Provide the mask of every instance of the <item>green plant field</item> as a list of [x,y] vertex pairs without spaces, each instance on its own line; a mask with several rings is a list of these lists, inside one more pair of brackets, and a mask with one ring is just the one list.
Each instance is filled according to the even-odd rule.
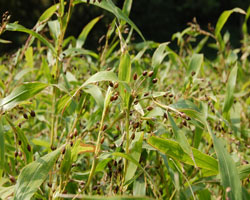
[[[85,0],[61,1],[49,8],[41,15],[33,29],[28,29],[17,22],[12,22],[8,13],[3,14],[0,29],[0,36],[11,31],[25,33],[29,36],[25,44],[13,54],[5,54],[0,59],[0,199],[26,200],[31,199],[153,199],[250,200],[250,70],[249,53],[250,37],[247,24],[250,13],[250,6],[247,11],[237,8],[223,12],[214,27],[202,30],[195,18],[184,31],[173,34],[172,41],[161,44],[144,39],[143,34],[129,18],[133,0],[126,0],[121,10],[110,0],[89,1]],[[96,52],[86,49],[84,46],[95,26],[104,16],[97,17],[84,26],[78,37],[64,37],[75,6],[86,6],[92,4],[112,13],[115,17],[107,29],[107,33],[98,42],[100,46]],[[222,28],[232,14],[245,16],[245,20],[241,29],[244,38],[239,38],[242,46],[236,49],[230,46],[230,33]],[[210,60],[203,50],[206,46],[216,53],[216,57]],[[137,34],[141,39],[140,43],[133,43],[133,34]],[[174,50],[169,47],[170,42],[177,42],[178,48]],[[1,45],[12,42],[0,39]]]

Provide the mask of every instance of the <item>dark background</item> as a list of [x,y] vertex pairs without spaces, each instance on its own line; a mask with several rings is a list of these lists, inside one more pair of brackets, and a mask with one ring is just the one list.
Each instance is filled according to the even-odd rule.
[[[134,0],[130,17],[132,20],[139,28],[147,40],[153,40],[157,42],[163,42],[170,41],[173,34],[186,28],[188,22],[192,21],[193,17],[196,17],[199,24],[206,30],[209,22],[214,26],[215,26],[219,16],[225,10],[231,9],[238,6],[246,11],[250,3],[245,0],[177,0]],[[69,26],[67,33],[67,35],[71,35],[78,36],[84,26],[92,19],[104,13],[104,18],[95,26],[88,38],[85,48],[96,50],[98,44],[98,40],[107,30],[107,25],[113,20],[113,15],[94,6],[84,4],[80,4],[75,7]],[[35,24],[41,14],[50,6],[57,2],[56,0],[0,0],[0,15],[6,11],[9,11],[11,15],[11,22],[17,21],[21,24],[28,28],[32,28]],[[232,44],[236,47],[240,45],[241,35],[241,25],[244,19],[244,16],[239,14],[233,14],[229,19],[224,30],[229,30]],[[0,44],[0,54],[12,51],[24,44],[27,34],[25,34],[14,32],[6,32],[0,36],[3,39],[7,39],[12,41],[12,44]],[[113,0],[115,4],[121,8],[123,4],[124,0]],[[137,40],[140,41],[140,40],[137,36]]]

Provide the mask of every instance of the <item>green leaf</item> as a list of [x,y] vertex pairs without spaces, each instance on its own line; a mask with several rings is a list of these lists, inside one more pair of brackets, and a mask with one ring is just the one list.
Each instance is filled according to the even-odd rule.
[[32,30],[28,29],[21,25],[13,23],[10,23],[6,25],[6,30],[11,31],[15,31],[27,33],[33,36],[39,40],[44,44],[56,55],[56,53],[55,49],[51,43],[49,42],[41,35]]
[[48,86],[48,84],[37,82],[33,82],[31,83],[25,83],[18,87],[13,90],[10,95],[0,100],[0,109],[4,110],[2,111],[10,110],[21,102],[33,97],[34,96],[40,92]]
[[[101,1],[101,3],[96,3],[90,2],[90,4],[92,4],[102,8],[114,14],[118,19],[126,21],[133,29],[137,31],[137,32],[141,37],[144,41],[145,40],[141,32],[137,27],[128,17],[128,16],[121,11],[121,9],[120,9],[114,5],[114,3],[110,0],[104,0],[106,1]],[[87,0],[75,0],[74,3],[75,5],[81,3],[87,3]]]
[[114,72],[108,71],[103,71],[99,72],[90,77],[81,87],[81,88],[89,84],[102,81],[111,81],[120,82],[118,78]]
[[38,21],[38,22],[42,22],[48,20],[55,12],[58,8],[59,3],[58,5],[58,3],[54,5],[49,8],[44,12],[43,13],[40,17]]
[[225,100],[224,99],[223,109],[223,113],[227,113],[230,109],[233,103],[233,99],[234,91],[236,83],[238,67],[237,64],[236,64],[230,73],[227,84]]
[[[183,151],[180,145],[176,142],[171,140],[165,139],[160,138],[155,136],[151,136],[153,137],[148,138],[147,142],[153,147],[163,153],[172,158],[187,164],[195,166],[194,165],[194,163],[192,159],[188,154]],[[218,164],[216,160],[208,155],[205,154],[194,148],[191,148],[193,153],[194,158],[196,162],[197,167],[198,167],[212,171],[215,176],[218,172]]]
[[82,47],[84,44],[86,40],[89,33],[97,22],[102,18],[102,16],[98,16],[100,17],[97,17],[92,20],[84,27],[82,31],[78,37],[77,41],[76,42],[76,48],[82,48]]
[[221,14],[217,22],[215,30],[215,36],[218,38],[220,34],[220,32],[226,22],[231,14],[235,12],[237,13],[246,14],[245,11],[240,8],[233,8],[235,9],[225,11]]
[[25,59],[28,67],[33,68],[34,67],[33,56],[33,49],[34,48],[30,47],[26,50],[25,55]]
[[152,58],[152,67],[155,68],[162,63],[163,59],[170,53],[167,51],[165,50],[167,50],[166,47],[169,43],[170,42],[168,42],[160,44],[156,50],[155,51]]
[[0,181],[2,177],[2,172],[4,168],[5,162],[4,156],[5,154],[5,145],[4,132],[2,124],[2,119],[0,119]]
[[[131,157],[132,157],[138,162],[139,162],[141,154],[143,138],[144,137],[144,133],[142,132],[139,137],[137,135],[136,137],[131,145],[133,145],[129,153]],[[125,177],[125,182],[131,179],[134,175],[137,169],[137,165],[132,162],[128,162],[128,165]],[[137,134],[139,134],[138,132]]]
[[204,58],[203,54],[193,54],[189,63],[187,71],[187,75],[188,77],[192,76],[192,72],[195,72],[195,75],[192,77],[196,77],[199,73],[201,67],[203,63]]
[[49,172],[52,168],[61,152],[61,148],[58,148],[58,149],[52,152],[47,154],[44,156],[39,158],[35,161],[25,166],[21,171],[17,181],[15,189],[14,200],[21,200],[19,199],[25,200],[29,200],[34,194],[47,177],[49,173]]
[[195,164],[195,159],[194,159],[192,150],[189,144],[184,132],[180,129],[177,126],[173,119],[169,113],[168,111],[167,113],[170,123],[172,127],[173,132],[175,136],[176,140],[179,144],[183,150],[185,152],[191,157]]
[[133,1],[134,0],[125,0],[123,6],[123,10],[122,8],[123,13],[127,16],[129,16],[131,9]]
[[240,179],[241,180],[242,180],[248,177],[250,173],[250,164],[246,164],[248,165],[242,165],[238,167],[237,168]]
[[223,187],[225,187],[224,188],[226,192],[229,187],[230,191],[229,190],[228,195],[229,199],[234,200],[241,200],[242,198],[242,189],[240,180],[237,169],[233,160],[230,156],[226,149],[224,148],[224,144],[221,139],[217,139],[215,135],[212,132],[207,121],[206,125],[209,133],[213,140],[214,147],[218,158],[219,164],[219,170]]
[[31,149],[31,151],[28,150],[28,145],[30,146],[29,142],[28,142],[27,138],[23,132],[19,127],[14,125],[10,119],[6,116],[5,117],[5,118],[11,127],[13,131],[17,136],[17,139],[21,141],[21,148],[24,153],[25,153],[25,157],[27,161],[27,163],[28,163],[32,162],[33,158],[33,154]]
[[6,187],[0,187],[0,199],[1,199],[5,200],[10,198],[10,197],[14,192],[14,187],[15,187],[13,184],[12,186]]
[[[126,52],[122,54],[120,60],[118,75],[119,80],[123,81],[127,83],[131,82],[130,81],[131,75],[131,65],[130,54],[129,56],[128,52]],[[119,89],[122,100],[123,98],[124,106],[127,107],[128,107],[130,96],[130,95],[127,91],[125,94],[124,89],[125,89],[124,85],[119,85]]]
[[[152,198],[144,196],[143,197],[141,196],[137,197],[139,196],[125,196],[127,195],[121,196],[99,196],[83,195],[77,195],[77,198],[83,199],[86,200],[102,200],[106,199],[113,200],[153,200]],[[74,194],[59,194],[55,197],[59,197],[67,199],[73,199],[76,195]]]
[[105,106],[104,105],[104,98],[102,93],[99,87],[95,85],[88,85],[84,88],[84,92],[91,94],[95,100],[97,104],[101,107]]

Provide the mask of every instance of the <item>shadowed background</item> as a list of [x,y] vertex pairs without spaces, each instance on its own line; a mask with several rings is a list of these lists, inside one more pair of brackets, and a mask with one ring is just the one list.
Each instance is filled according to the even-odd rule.
[[[250,2],[243,0],[197,0],[145,0],[134,0],[130,17],[134,23],[138,26],[147,40],[153,40],[157,42],[163,42],[170,41],[173,34],[186,28],[188,22],[192,21],[193,17],[196,17],[198,22],[203,29],[207,30],[207,24],[210,22],[214,27],[218,18],[223,11],[237,7],[247,10]],[[78,36],[82,29],[89,21],[97,16],[104,14],[104,18],[94,27],[86,43],[86,48],[94,50],[98,47],[98,40],[102,35],[106,33],[108,23],[110,23],[114,17],[113,15],[97,7],[84,4],[80,4],[75,7],[66,36],[71,35]],[[41,14],[50,6],[58,1],[44,0],[24,0],[1,0],[0,5],[0,15],[1,15],[8,10],[12,16],[10,21],[12,22],[16,21],[28,28],[32,28],[35,24]],[[243,15],[234,14],[230,18],[223,30],[229,30],[231,37],[232,46],[238,47],[240,45],[241,33],[241,25],[244,19]],[[15,32],[6,32],[0,36],[3,39],[11,40],[13,44],[0,44],[0,54],[12,51],[24,44],[28,34],[24,34]],[[123,4],[124,0],[114,0],[114,3],[121,8]],[[135,36],[139,42],[140,40],[135,34]]]

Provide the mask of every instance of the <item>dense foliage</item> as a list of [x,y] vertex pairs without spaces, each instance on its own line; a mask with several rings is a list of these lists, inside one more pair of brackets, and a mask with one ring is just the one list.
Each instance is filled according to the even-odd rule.
[[[239,8],[224,11],[219,18],[215,28],[210,27],[209,31],[202,30],[195,18],[184,31],[175,33],[172,38],[178,43],[178,51],[173,51],[169,46],[169,42],[161,43],[146,41],[138,28],[128,17],[131,10],[132,0],[126,0],[121,10],[110,0],[94,1],[76,0],[62,1],[47,9],[40,17],[33,29],[29,29],[17,23],[12,23],[8,13],[3,14],[0,33],[21,32],[28,34],[27,42],[14,54],[1,56],[0,63],[0,199],[102,199],[106,198],[117,199],[224,199],[246,200],[250,198],[250,149],[250,85],[249,50],[250,38],[247,27],[247,22],[250,15],[250,8],[246,11]],[[108,27],[107,32],[98,42],[100,46],[96,52],[84,48],[86,41],[91,35],[90,31],[102,18],[102,16],[93,19],[84,27],[78,37],[64,37],[74,8],[91,4],[112,13],[115,17]],[[242,47],[234,50],[230,44],[230,33],[221,34],[224,25],[232,13],[245,16],[242,30],[244,37],[241,41]],[[200,52],[206,47],[211,48],[218,55],[212,60]],[[132,39],[133,31],[140,35],[142,42],[134,43]],[[11,42],[0,38],[1,45]]]

